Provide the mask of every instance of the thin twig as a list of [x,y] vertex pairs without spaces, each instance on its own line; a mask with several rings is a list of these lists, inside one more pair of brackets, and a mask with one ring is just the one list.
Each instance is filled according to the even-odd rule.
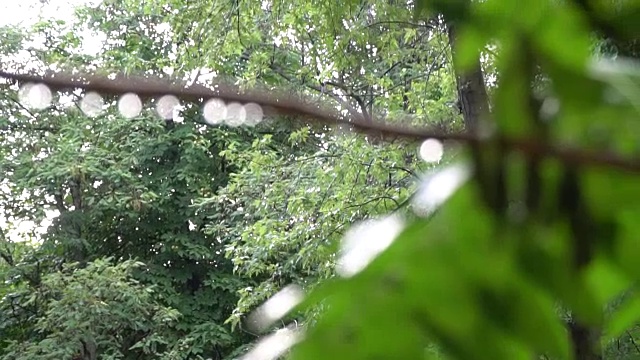
[[420,28],[433,29],[434,27],[433,25],[426,23],[426,22],[422,24],[418,23],[414,23],[406,21],[380,21],[372,23],[366,25],[365,28],[368,28],[380,25],[400,25],[406,27]]

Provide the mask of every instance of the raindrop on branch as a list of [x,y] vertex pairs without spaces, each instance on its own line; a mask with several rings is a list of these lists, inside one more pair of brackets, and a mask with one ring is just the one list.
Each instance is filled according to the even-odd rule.
[[156,106],[156,111],[160,117],[166,120],[174,119],[174,109],[181,106],[179,100],[176,96],[170,95],[165,95],[158,100]]
[[205,104],[203,110],[203,116],[206,122],[211,125],[217,125],[223,122],[224,118],[226,117],[227,111],[224,101],[217,99],[209,99]]
[[249,126],[254,126],[261,122],[263,118],[263,112],[262,108],[259,104],[253,103],[249,103],[243,106],[246,114],[246,119],[245,123]]
[[439,162],[442,158],[444,151],[442,142],[436,139],[426,139],[421,145],[419,149],[419,154],[422,159],[426,162]]
[[20,88],[19,94],[19,98],[20,102],[26,106],[34,109],[41,110],[46,108],[50,106],[52,101],[52,94],[50,89],[46,85],[42,84],[37,84],[27,83]]
[[244,107],[241,103],[233,102],[227,105],[227,112],[225,120],[225,123],[229,126],[233,127],[237,127],[244,124],[246,117],[246,112]]
[[104,103],[103,99],[101,95],[95,92],[87,92],[79,104],[79,106],[82,112],[86,115],[90,117],[94,117],[99,115],[103,110]]
[[560,103],[558,99],[551,97],[547,97],[543,102],[540,111],[540,115],[542,119],[546,120],[550,120],[555,117],[558,113],[560,109]]
[[120,113],[123,117],[131,119],[132,118],[139,116],[142,110],[142,103],[140,99],[136,94],[132,93],[128,93],[123,95],[120,99],[118,103],[118,109]]

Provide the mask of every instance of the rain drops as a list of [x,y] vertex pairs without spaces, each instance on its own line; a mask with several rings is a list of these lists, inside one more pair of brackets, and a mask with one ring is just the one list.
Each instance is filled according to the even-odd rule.
[[402,218],[396,215],[391,215],[384,218],[366,220],[351,227],[345,235],[341,245],[340,257],[338,261],[336,270],[341,277],[350,277],[356,274],[362,270],[382,252],[387,249],[404,228],[404,222]]
[[[258,332],[262,332],[266,330],[278,321],[281,321],[283,317],[302,301],[304,294],[300,286],[291,284],[287,286],[273,296],[257,309],[250,314],[248,324],[251,331]],[[297,325],[297,321],[288,326],[278,330],[260,340],[252,350],[242,357],[243,360],[273,360],[278,358],[302,338],[302,330]]]
[[419,154],[423,161],[431,163],[435,162],[439,162],[442,158],[444,152],[443,143],[436,139],[426,139],[421,145],[419,149]]
[[227,105],[227,115],[225,121],[228,126],[235,127],[239,126],[243,124],[246,118],[246,113],[242,104],[236,102],[232,102]]
[[207,101],[203,108],[203,116],[206,122],[210,125],[214,125],[225,124],[230,127],[247,126],[255,126],[263,120],[263,111],[261,105],[254,103],[243,104],[236,102],[231,102],[227,104],[220,99],[214,98]]
[[206,122],[211,125],[217,125],[222,123],[226,116],[227,109],[225,104],[223,100],[217,99],[211,99],[205,103],[203,110],[203,116]]
[[556,116],[560,109],[560,103],[558,99],[551,97],[547,97],[544,101],[541,106],[540,111],[541,118],[545,120],[549,120]]
[[420,216],[429,216],[432,214],[470,178],[471,174],[470,168],[464,163],[450,165],[427,176],[422,180],[417,192],[412,201],[413,209],[416,214]]
[[[238,102],[230,102],[226,104],[224,100],[217,98],[211,98],[205,102],[202,108],[202,115],[206,123],[211,126],[224,125],[231,127],[248,126],[254,126],[263,121],[264,113],[261,105],[251,102],[245,104]],[[53,93],[47,85],[39,83],[26,83],[20,87],[18,95],[21,103],[26,107],[39,110],[45,109],[52,105]],[[179,98],[174,95],[168,94],[158,98],[155,102],[155,111],[159,117],[165,120],[174,120],[182,123],[180,112],[183,108]],[[117,103],[117,111],[123,118],[132,119],[141,115],[144,105],[140,96],[133,92],[128,92],[120,96]],[[94,91],[87,91],[78,104],[79,109],[88,117],[95,117],[103,113],[107,107],[106,102],[102,95]]]
[[172,95],[165,95],[158,100],[156,104],[156,111],[161,118],[167,120],[173,119],[175,110],[180,107],[180,102],[178,98]]
[[47,86],[43,84],[39,84],[27,83],[20,88],[19,93],[19,98],[20,102],[26,106],[37,110],[41,110],[46,108],[50,106],[52,102],[52,92]]
[[287,327],[289,328],[280,329],[273,333],[265,337],[256,344],[253,349],[241,358],[243,360],[274,360],[279,358],[288,351],[288,350],[302,339],[301,331],[294,327]]
[[95,92],[87,92],[83,98],[80,102],[79,106],[82,112],[86,115],[90,117],[94,117],[99,115],[103,110],[104,105],[104,101],[101,95]]
[[261,106],[255,103],[249,103],[244,106],[244,108],[246,115],[245,121],[247,125],[252,126],[257,124],[262,121],[263,115],[263,111]]
[[130,119],[139,116],[142,110],[142,102],[137,94],[131,93],[127,93],[122,95],[118,103],[118,110],[121,115],[126,118]]

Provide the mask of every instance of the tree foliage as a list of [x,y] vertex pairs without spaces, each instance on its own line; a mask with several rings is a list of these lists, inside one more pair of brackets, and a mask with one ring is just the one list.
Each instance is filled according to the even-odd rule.
[[[333,274],[333,244],[351,221],[406,206],[415,173],[423,166],[417,160],[414,144],[374,144],[362,137],[341,135],[328,128],[311,124],[293,125],[281,118],[254,129],[204,129],[196,108],[188,105],[182,112],[185,121],[159,122],[150,107],[133,122],[110,110],[95,118],[84,115],[75,104],[81,94],[64,91],[52,106],[40,111],[23,108],[16,88],[8,86],[3,94],[2,141],[4,180],[2,207],[11,223],[27,220],[39,223],[52,211],[59,214],[21,266],[6,264],[17,277],[7,292],[20,288],[19,303],[38,293],[39,279],[47,273],[61,271],[65,263],[78,263],[78,272],[105,257],[113,258],[114,266],[130,258],[145,263],[145,271],[133,271],[136,280],[155,289],[152,301],[177,311],[179,320],[157,329],[164,335],[151,354],[172,358],[209,357],[218,358],[241,354],[254,337],[239,326],[242,317],[286,282],[295,280],[310,287]],[[7,37],[4,51],[7,69],[23,71],[96,71],[104,75],[114,70],[178,79],[188,76],[201,82],[212,77],[239,79],[245,86],[257,81],[316,97],[326,97],[345,110],[384,113],[405,109],[420,122],[438,122],[455,128],[454,88],[447,67],[447,49],[442,37],[427,35],[428,26],[390,21],[397,13],[410,22],[411,12],[399,4],[372,18],[363,10],[353,14],[353,23],[362,28],[372,25],[376,29],[358,41],[358,51],[326,52],[338,38],[344,47],[353,47],[340,14],[312,6],[261,10],[259,5],[210,3],[150,2],[141,8],[137,2],[111,1],[96,7],[79,8],[74,22],[43,19],[32,29]],[[304,32],[308,15],[323,25],[330,17],[337,35],[323,27],[295,45],[284,39],[280,50],[260,44],[257,40],[284,31]],[[42,302],[25,307],[27,322],[12,321],[2,332],[31,334],[36,329],[38,314],[44,314]],[[221,45],[218,34],[228,26],[227,18],[237,19],[238,10],[241,17],[260,21],[240,21],[240,36],[232,32]],[[425,106],[408,105],[425,99],[407,90],[413,87],[434,94],[428,115]],[[25,347],[51,346],[28,336],[5,336]],[[106,39],[100,52],[92,54],[83,50],[92,37]],[[383,28],[393,30],[384,41],[395,45],[384,50],[377,36]],[[434,64],[428,69],[415,66],[417,53]],[[319,64],[336,63],[332,71],[316,74]],[[121,349],[124,358],[139,356],[139,349]],[[77,349],[79,340],[70,337],[63,349]],[[417,41],[424,41],[422,48],[434,50],[420,53],[414,48]],[[20,49],[28,50],[27,60],[13,56]],[[393,63],[379,63],[384,54],[393,54]],[[43,38],[43,46],[29,44],[30,39]],[[344,90],[325,83],[342,81]],[[353,76],[364,68],[368,79]],[[412,55],[404,59],[396,53],[399,49]],[[205,9],[220,13],[217,17],[206,16]],[[297,51],[305,51],[304,59],[295,60]],[[257,190],[269,185],[268,197]],[[258,59],[273,54],[273,63]],[[112,104],[118,99],[105,96],[105,103]],[[284,9],[292,10],[283,24]],[[317,223],[315,234],[305,232]],[[367,97],[349,94],[357,90]],[[107,350],[98,346],[98,355]]]
[[[497,70],[500,80],[493,98],[491,117],[496,127],[495,139],[473,149],[474,180],[460,189],[432,219],[411,222],[388,250],[358,276],[339,281],[324,291],[331,294],[322,320],[309,331],[309,338],[294,351],[293,358],[432,358],[425,350],[435,341],[445,357],[479,359],[549,357],[555,358],[602,359],[601,336],[604,347],[637,321],[634,296],[629,294],[612,314],[604,310],[632,287],[636,280],[634,227],[629,220],[638,216],[637,202],[628,197],[640,193],[634,176],[627,171],[612,170],[613,161],[595,168],[588,157],[570,157],[563,152],[537,152],[534,146],[511,149],[503,139],[528,138],[546,145],[570,144],[602,152],[612,151],[629,156],[638,155],[637,137],[629,133],[626,126],[637,127],[638,84],[634,79],[637,71],[612,65],[606,70],[590,65],[592,42],[588,21],[602,25],[600,14],[578,10],[573,2],[543,2],[515,3],[490,1],[482,2],[422,2],[425,9],[444,13],[450,24],[459,28],[458,65],[461,72],[470,71],[481,49],[490,41],[500,43]],[[550,81],[541,100],[530,85],[538,65]],[[638,30],[628,23],[605,23],[625,35],[638,36]],[[638,12],[637,5],[619,3],[622,8],[607,14],[612,18]],[[615,102],[605,93],[620,95]],[[624,85],[614,79],[627,79]]]
[[[80,92],[65,89],[46,110],[26,109],[15,84],[7,83],[0,98],[0,165],[6,175],[0,184],[0,203],[9,229],[24,220],[41,223],[52,210],[58,214],[42,235],[23,234],[40,243],[15,243],[3,233],[0,245],[0,320],[0,358],[151,358],[172,359],[239,358],[257,338],[246,315],[284,286],[295,282],[310,294],[291,314],[296,331],[279,330],[265,339],[289,340],[304,328],[307,337],[286,356],[303,359],[438,358],[513,359],[538,357],[572,359],[633,358],[638,321],[636,220],[640,214],[637,202],[638,107],[640,92],[636,62],[613,61],[612,53],[635,56],[640,8],[633,1],[428,1],[264,2],[159,0],[143,2],[117,0],[79,9],[73,22],[44,19],[30,30],[3,29],[0,47],[6,68],[27,73],[90,71],[105,75],[120,71],[207,85],[214,79],[226,79],[245,87],[279,88],[334,107],[346,118],[359,117],[371,124],[379,118],[396,125],[430,126],[441,139],[466,125],[467,134],[451,136],[469,142],[463,154],[447,144],[444,166],[433,169],[419,161],[413,141],[365,136],[304,120],[272,115],[256,127],[205,126],[197,105],[185,103],[178,118],[160,121],[149,104],[133,121],[111,108],[94,118],[75,108]],[[365,246],[389,246],[361,272],[336,277],[344,252],[339,239],[353,240],[363,230]],[[86,30],[107,40],[95,55],[83,50]],[[26,44],[33,38],[45,39],[42,46]],[[116,97],[103,96],[108,105],[116,104]],[[364,219],[364,226],[346,229]]]
[[[163,348],[167,342],[165,335],[172,323],[177,320],[179,313],[175,310],[161,306],[154,301],[153,291],[151,287],[141,285],[131,277],[131,271],[142,264],[129,261],[114,264],[108,259],[99,259],[80,269],[76,264],[68,264],[60,271],[44,275],[36,291],[13,294],[10,309],[2,309],[13,314],[9,321],[28,321],[22,312],[24,306],[28,306],[40,302],[37,308],[43,313],[36,317],[33,332],[23,337],[23,341],[13,340],[5,350],[4,359],[96,358],[96,350],[100,349],[100,358],[109,359],[117,359],[132,351],[139,356],[145,354],[153,356],[159,355],[158,348]],[[16,296],[26,295],[26,299],[17,303]]]

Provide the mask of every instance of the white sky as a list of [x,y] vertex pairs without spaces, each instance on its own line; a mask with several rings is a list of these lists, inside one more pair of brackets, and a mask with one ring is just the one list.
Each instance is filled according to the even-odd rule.
[[0,26],[11,25],[18,25],[29,26],[37,22],[40,17],[47,18],[53,17],[66,20],[72,17],[74,7],[84,4],[97,4],[101,0],[0,0]]

